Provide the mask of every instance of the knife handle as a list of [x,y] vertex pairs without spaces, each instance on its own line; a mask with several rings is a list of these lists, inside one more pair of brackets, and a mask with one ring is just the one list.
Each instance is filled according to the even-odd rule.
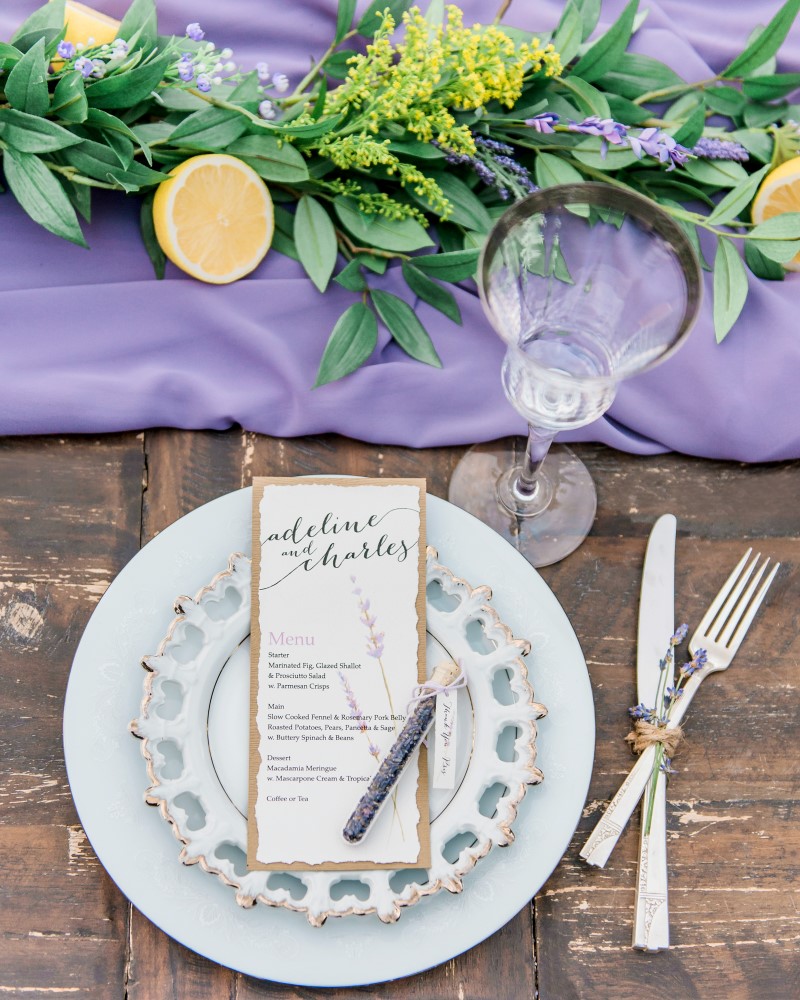
[[669,949],[668,878],[666,832],[666,776],[662,771],[657,776],[649,834],[645,834],[647,806],[653,778],[648,781],[642,802],[642,819],[638,873],[635,898],[633,939],[632,944],[634,948],[652,952]]
[[628,821],[642,795],[652,770],[656,747],[650,746],[641,755],[610,803],[600,820],[580,852],[580,856],[590,864],[601,867],[605,865],[625,825]]

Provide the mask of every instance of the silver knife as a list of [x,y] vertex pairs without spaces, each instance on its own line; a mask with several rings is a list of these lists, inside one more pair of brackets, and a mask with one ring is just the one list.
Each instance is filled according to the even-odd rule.
[[[665,687],[674,684],[674,664],[670,662],[662,672],[660,665],[674,630],[674,576],[676,517],[667,513],[657,520],[652,530],[646,551],[641,588],[637,643],[637,696],[640,704],[660,710],[661,706],[656,704]],[[667,881],[666,823],[666,774],[660,771],[657,778],[649,780],[642,799],[642,819],[632,947],[648,951],[657,951],[669,948],[669,923]],[[649,833],[646,831],[646,820],[652,794],[653,802]]]

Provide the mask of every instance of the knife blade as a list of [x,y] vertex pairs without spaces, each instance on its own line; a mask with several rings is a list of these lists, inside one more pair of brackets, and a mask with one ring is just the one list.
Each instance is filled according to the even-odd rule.
[[[661,708],[656,703],[665,687],[674,683],[674,664],[668,663],[664,677],[660,664],[674,630],[674,577],[676,523],[675,515],[667,514],[659,518],[652,529],[645,556],[641,589],[637,641],[637,695],[639,703],[649,708]],[[649,781],[642,799],[642,817],[638,871],[634,912],[633,947],[651,952],[669,948],[669,923],[667,881],[666,825],[666,775],[660,771],[656,778]],[[646,832],[646,819],[652,795],[650,830]]]

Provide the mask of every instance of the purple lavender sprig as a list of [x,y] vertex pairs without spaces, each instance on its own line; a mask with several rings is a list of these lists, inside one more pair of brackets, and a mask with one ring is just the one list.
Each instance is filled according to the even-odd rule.
[[551,134],[557,131],[566,131],[599,137],[601,141],[600,156],[605,159],[610,144],[622,148],[630,148],[639,159],[646,155],[658,159],[660,163],[668,164],[667,171],[684,164],[690,155],[695,155],[695,149],[691,151],[675,141],[673,137],[654,126],[639,130],[635,135],[629,127],[612,119],[602,119],[598,116],[590,116],[579,122],[569,121],[567,125],[559,125],[559,115],[551,113],[543,113],[525,120],[525,124],[541,134]]
[[391,693],[382,659],[384,648],[385,633],[376,630],[377,617],[371,610],[371,604],[369,598],[364,596],[361,588],[355,575],[351,575],[350,579],[354,586],[352,593],[357,597],[360,616],[360,620],[367,630],[366,654],[377,661],[380,667],[393,721],[395,712]]
[[528,169],[515,159],[515,151],[512,145],[472,132],[476,150],[475,154],[457,153],[440,146],[434,139],[433,144],[443,149],[447,163],[467,166],[473,170],[480,181],[488,187],[495,189],[504,202],[512,196],[521,198],[537,189],[530,176]]
[[732,140],[712,137],[701,137],[692,149],[693,155],[706,159],[717,160],[729,160],[743,163],[749,161],[749,151],[739,143]]
[[356,722],[359,730],[366,738],[368,742],[368,751],[377,761],[380,754],[380,749],[375,743],[370,735],[369,729],[367,725],[351,685],[347,678],[342,671],[338,671],[339,680],[344,691],[348,706],[350,718]]

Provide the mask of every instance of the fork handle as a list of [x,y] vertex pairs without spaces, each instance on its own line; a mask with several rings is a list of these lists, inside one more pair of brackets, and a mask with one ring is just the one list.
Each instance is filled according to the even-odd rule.
[[[579,854],[590,864],[601,867],[605,864],[642,795],[652,770],[656,747],[651,745],[643,752],[609,804],[599,822]],[[707,668],[691,676],[685,686],[684,693],[677,702],[667,728],[675,728],[684,716],[704,677],[715,670],[710,663]]]
[[[660,771],[654,780],[651,776],[647,785],[642,802],[642,820],[639,861],[634,910],[633,948],[652,952],[669,949],[668,880],[666,830],[666,775]],[[653,780],[656,782],[650,828],[649,832],[645,833],[647,805]]]

